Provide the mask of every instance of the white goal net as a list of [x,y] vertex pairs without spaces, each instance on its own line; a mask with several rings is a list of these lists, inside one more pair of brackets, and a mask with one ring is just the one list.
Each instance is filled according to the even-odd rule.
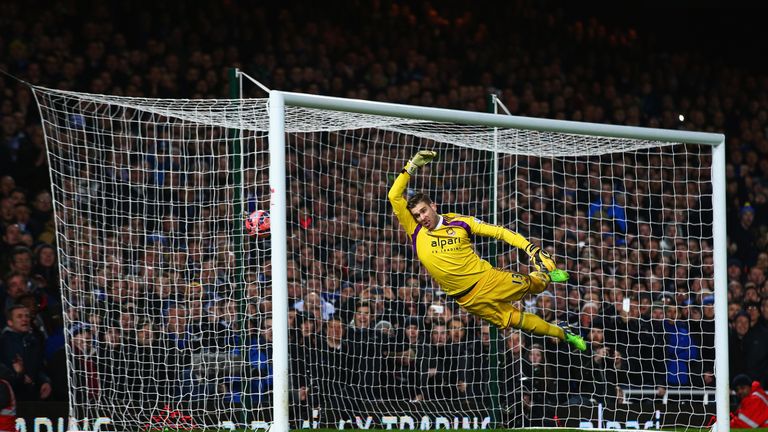
[[[465,125],[288,106],[285,118],[288,309],[274,312],[288,315],[290,427],[401,428],[575,427],[702,427],[715,415],[715,361],[712,148],[708,146]],[[147,427],[263,427],[272,420],[272,253],[269,237],[249,237],[244,230],[244,218],[254,210],[270,210],[267,100],[166,100],[114,97],[35,88],[48,146],[63,282],[72,417],[79,418],[109,417],[116,430]],[[407,160],[420,149],[436,150],[440,157],[412,179],[409,190],[429,193],[442,213],[455,212],[502,225],[547,248],[571,279],[517,305],[550,321],[567,321],[590,342],[583,354],[560,342],[510,330],[497,331],[465,312],[436,286],[420,265],[386,198],[387,190]],[[500,268],[528,273],[527,256],[496,240],[473,238],[478,254]]]

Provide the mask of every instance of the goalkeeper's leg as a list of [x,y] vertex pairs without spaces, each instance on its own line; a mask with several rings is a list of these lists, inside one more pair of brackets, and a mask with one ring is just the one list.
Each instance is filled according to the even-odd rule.
[[[586,350],[586,344],[581,336],[573,332],[567,322],[561,322],[556,325],[547,322],[535,315],[519,311],[515,309],[513,313],[511,322],[513,327],[528,331],[536,335],[549,336],[553,336],[565,341],[581,351]],[[534,294],[538,294],[544,291],[549,285],[551,281],[551,276],[547,273],[538,271],[534,271],[528,275],[529,285],[529,293]]]
[[550,277],[547,273],[539,272],[533,272],[528,275],[491,269],[484,276],[468,294],[456,299],[459,304],[471,313],[484,319],[502,329],[512,327],[527,331],[536,335],[555,337],[566,342],[583,351],[586,347],[582,338],[570,331],[568,327],[548,323],[538,316],[533,314],[522,312],[512,305],[512,302],[522,299],[526,294],[538,294],[545,290],[550,282]]
[[510,323],[512,327],[533,333],[534,335],[555,337],[562,341],[566,342],[575,348],[581,351],[586,351],[586,343],[582,337],[572,331],[569,325],[565,322],[558,323],[557,325],[549,323],[538,316],[530,313],[520,311],[513,307],[511,315]]
[[547,322],[537,315],[525,312],[522,312],[513,307],[511,312],[510,321],[510,326],[514,328],[526,331],[538,336],[544,336],[555,337],[561,340],[565,340],[565,332],[561,327]]

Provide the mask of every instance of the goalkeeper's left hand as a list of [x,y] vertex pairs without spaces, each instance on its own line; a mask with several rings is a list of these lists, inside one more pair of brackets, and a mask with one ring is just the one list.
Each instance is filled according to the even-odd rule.
[[546,251],[539,247],[531,244],[526,248],[526,252],[528,253],[530,261],[537,271],[551,271],[556,269],[556,265],[550,254]]
[[436,151],[425,150],[421,150],[410,160],[409,160],[404,168],[409,174],[414,175],[417,170],[433,160],[437,155]]

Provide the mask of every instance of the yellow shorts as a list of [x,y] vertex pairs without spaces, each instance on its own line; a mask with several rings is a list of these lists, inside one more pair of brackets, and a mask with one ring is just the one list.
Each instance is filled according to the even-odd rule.
[[493,268],[487,272],[477,283],[471,291],[456,300],[458,304],[471,313],[502,329],[506,329],[512,325],[512,317],[521,312],[510,303],[520,300],[529,293],[538,294],[546,288],[549,282],[548,275],[538,272],[533,272],[529,275],[510,272]]

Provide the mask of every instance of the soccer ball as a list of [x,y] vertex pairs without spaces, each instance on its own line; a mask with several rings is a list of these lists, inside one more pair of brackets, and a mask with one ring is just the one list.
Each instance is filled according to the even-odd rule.
[[253,237],[265,237],[269,235],[270,231],[270,217],[268,212],[263,210],[256,210],[247,217],[245,221],[245,229],[248,234]]

